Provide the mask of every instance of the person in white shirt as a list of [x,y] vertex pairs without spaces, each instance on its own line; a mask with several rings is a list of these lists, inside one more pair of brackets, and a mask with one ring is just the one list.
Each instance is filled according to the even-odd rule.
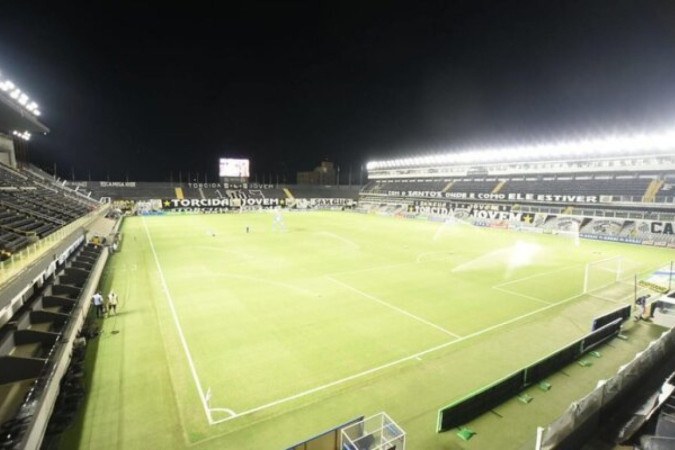
[[99,292],[96,292],[92,298],[94,306],[96,307],[96,317],[98,318],[104,316],[105,314],[103,298]]
[[116,316],[116,310],[118,303],[118,299],[117,294],[113,291],[111,290],[108,296],[108,311],[111,316],[113,312],[114,312]]

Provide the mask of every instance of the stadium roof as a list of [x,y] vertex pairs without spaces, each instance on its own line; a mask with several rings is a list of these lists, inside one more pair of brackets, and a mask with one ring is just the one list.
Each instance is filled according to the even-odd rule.
[[367,164],[367,170],[389,169],[443,165],[527,162],[550,160],[564,160],[570,158],[577,158],[588,159],[612,157],[667,154],[675,154],[675,132],[668,131],[663,133],[602,137],[585,140],[554,142],[522,146],[467,149],[437,154],[407,157],[397,159],[378,161],[372,161]]
[[26,131],[33,134],[38,133],[46,134],[51,130],[38,120],[36,116],[23,108],[3,92],[0,91],[0,130],[9,134],[13,131],[23,132]]

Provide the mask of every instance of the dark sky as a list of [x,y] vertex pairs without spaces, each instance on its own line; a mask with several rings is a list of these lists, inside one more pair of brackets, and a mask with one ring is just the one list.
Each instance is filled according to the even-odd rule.
[[55,162],[61,175],[70,178],[72,168],[79,179],[139,180],[169,180],[169,172],[216,177],[219,156],[251,157],[253,173],[279,174],[292,180],[296,170],[309,170],[325,158],[339,163],[344,174],[369,160],[475,145],[497,145],[582,136],[599,133],[640,131],[669,126],[675,116],[675,1],[501,1],[407,2],[376,1],[336,2],[173,2],[103,2],[3,1],[0,16],[0,69],[41,104],[43,122],[53,131],[29,143],[30,159],[50,168]]

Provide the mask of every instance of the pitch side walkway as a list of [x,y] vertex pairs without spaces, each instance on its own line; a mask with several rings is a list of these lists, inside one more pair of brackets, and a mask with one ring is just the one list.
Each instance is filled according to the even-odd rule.
[[575,362],[545,380],[552,385],[550,390],[545,392],[539,389],[536,384],[523,391],[534,399],[526,405],[515,397],[465,425],[477,433],[470,441],[464,442],[456,434],[456,430],[438,435],[438,448],[449,449],[531,449],[535,447],[536,430],[537,426],[546,426],[567,409],[571,402],[583,397],[595,388],[599,380],[610,378],[616,374],[620,366],[632,360],[636,353],[644,350],[650,342],[660,336],[664,328],[645,322],[634,323],[632,320],[626,323],[622,332],[629,339],[623,340],[615,338],[597,349],[601,357],[587,356],[580,358],[591,363],[590,367],[584,367]]
[[95,220],[88,226],[86,228],[90,235],[95,235],[108,237],[114,230],[117,220],[104,217],[100,217]]

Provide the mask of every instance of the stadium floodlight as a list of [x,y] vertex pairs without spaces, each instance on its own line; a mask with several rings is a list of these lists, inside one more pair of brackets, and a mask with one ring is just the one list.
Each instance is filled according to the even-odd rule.
[[31,137],[31,133],[27,132],[29,131],[20,132],[16,130],[15,130],[11,133],[15,136],[26,141],[29,141]]
[[0,73],[0,91],[7,93],[11,99],[16,101],[18,105],[35,116],[39,116],[41,114],[36,103],[30,99],[30,97],[11,81],[8,79],[3,79],[1,71]]
[[612,155],[619,156],[644,155],[663,153],[675,153],[675,131],[667,131],[662,133],[646,134],[647,133],[625,136],[613,136],[575,141],[543,143],[532,145],[525,145],[510,147],[498,147],[482,149],[469,149],[433,155],[380,161],[371,161],[366,164],[367,170],[413,167],[447,164],[462,164],[500,162],[524,162],[543,157],[547,160],[575,157],[579,158],[604,157]]
[[0,90],[6,92],[14,89],[15,87],[14,83],[13,83],[9,80],[5,80],[4,82],[0,83]]

